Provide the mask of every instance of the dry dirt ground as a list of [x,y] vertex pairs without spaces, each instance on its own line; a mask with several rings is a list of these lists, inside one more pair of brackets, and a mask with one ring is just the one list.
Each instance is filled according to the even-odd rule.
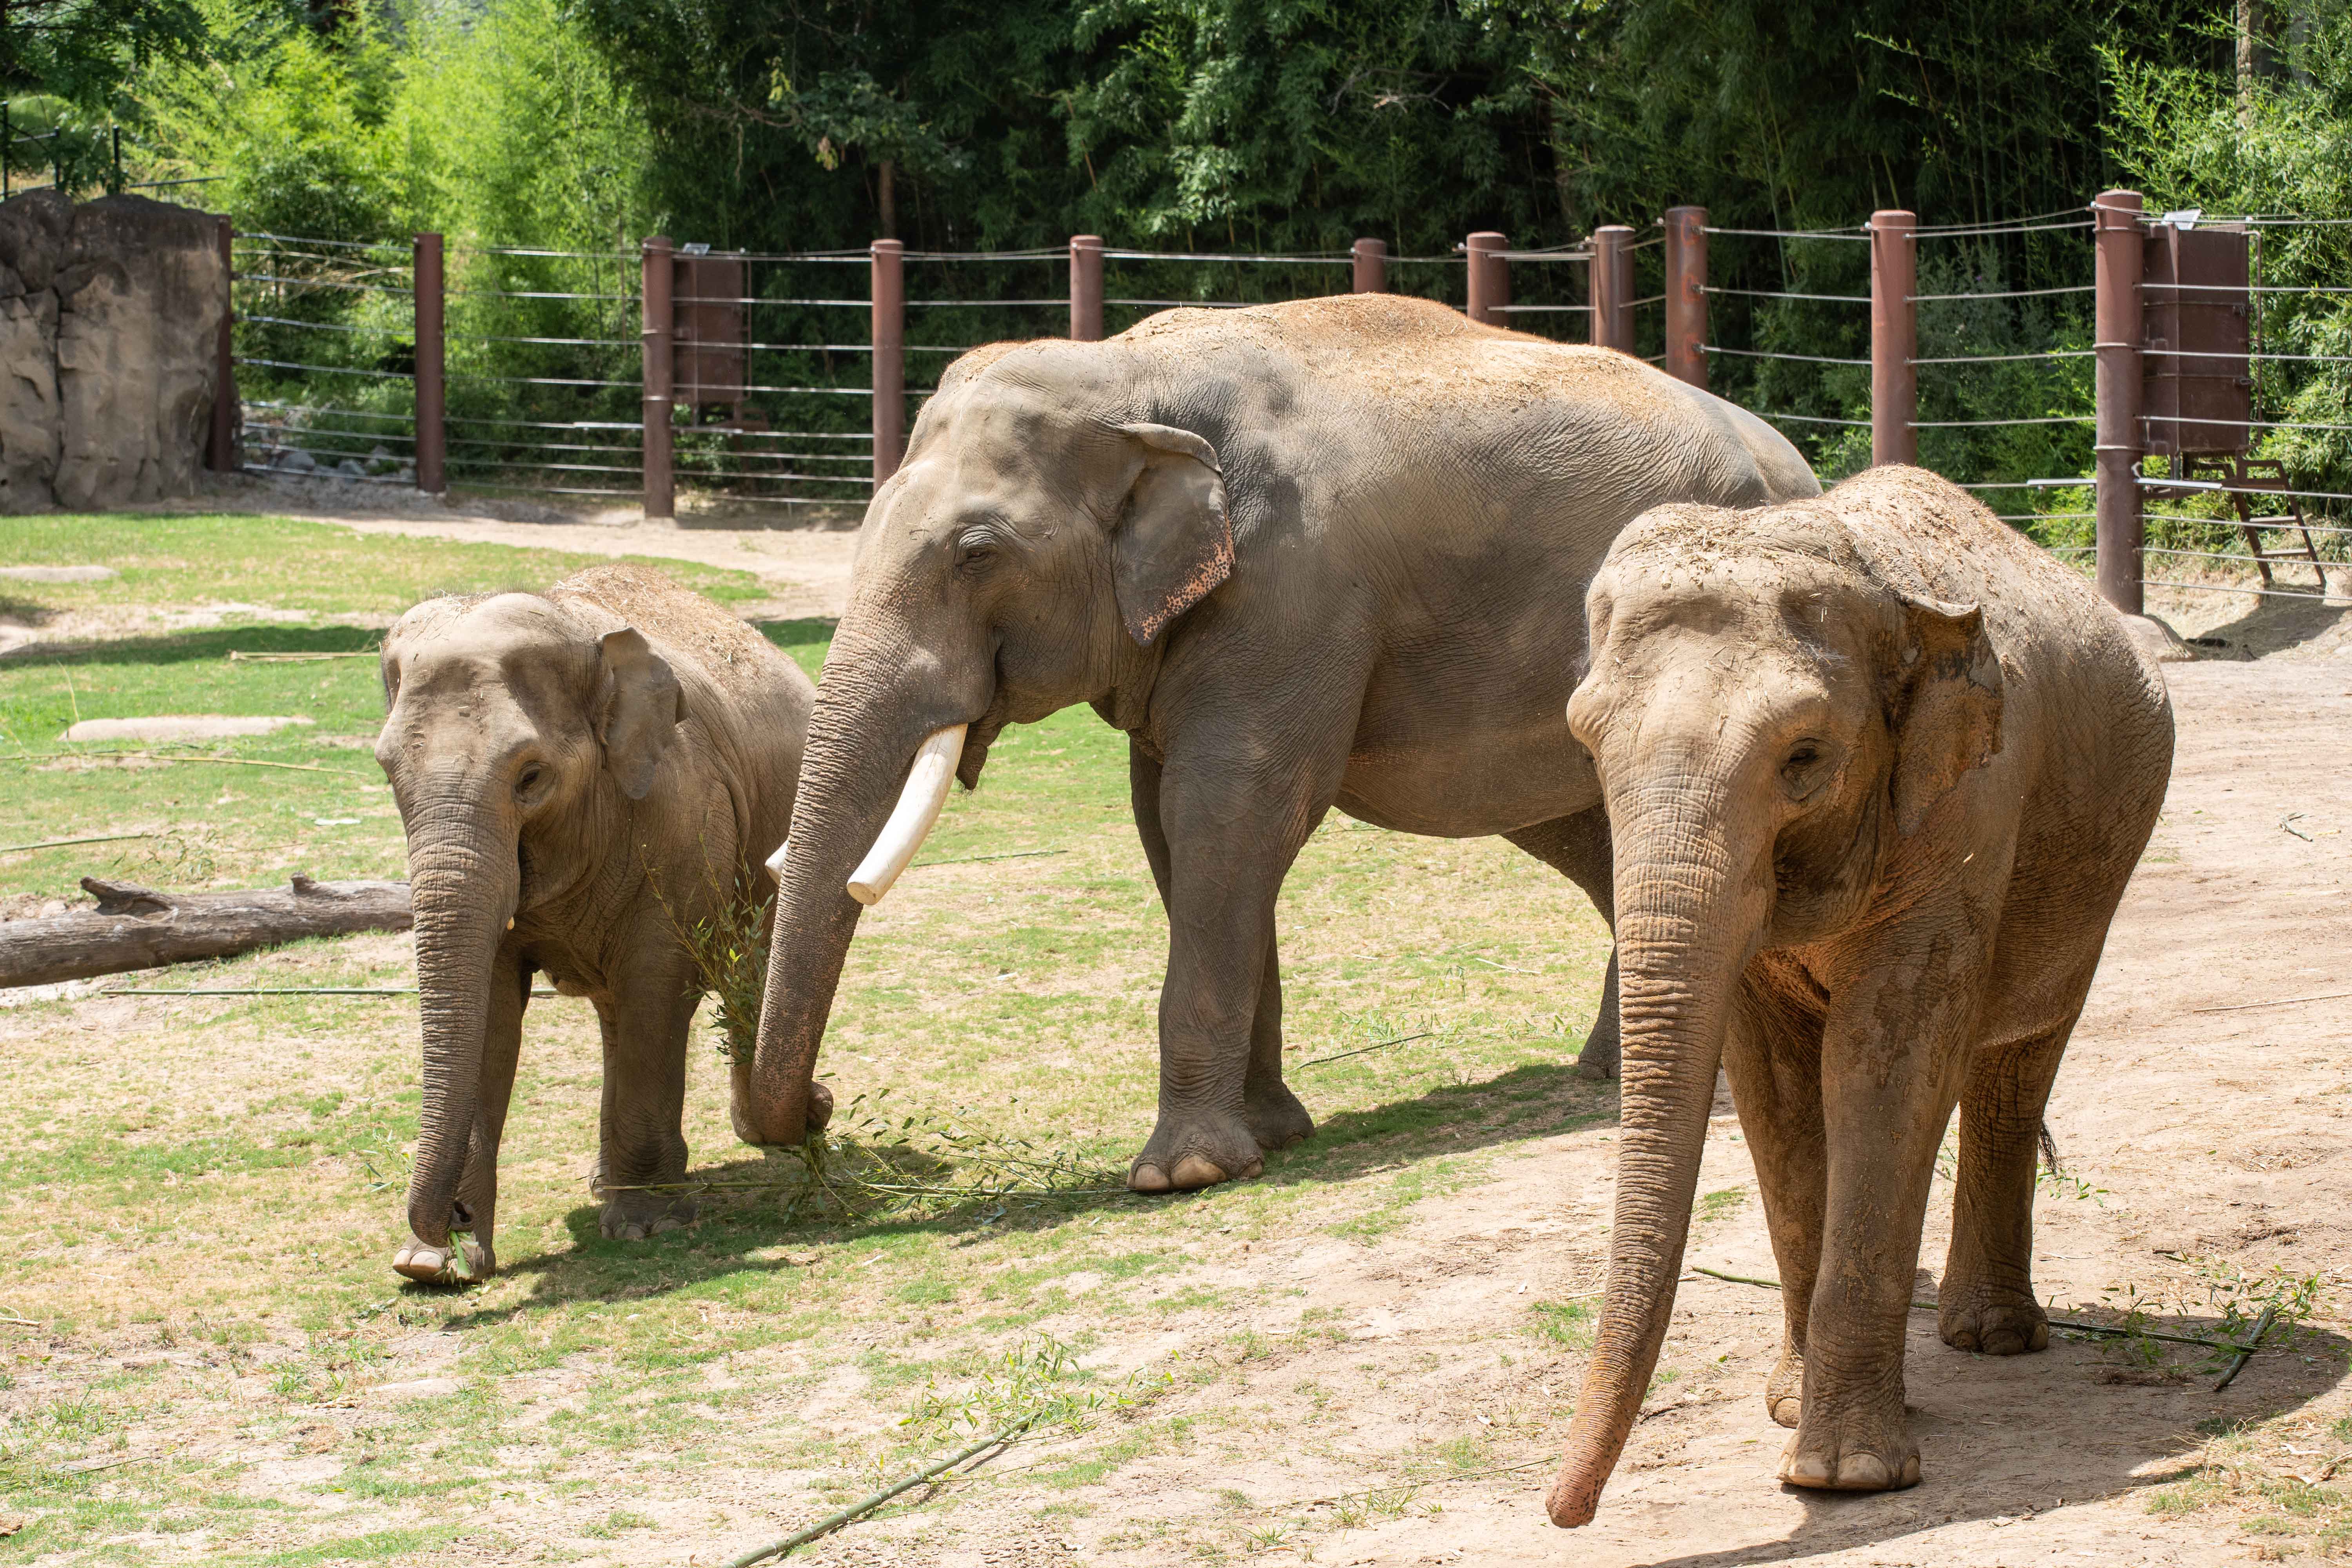
[[[1783,1489],[1771,1478],[1782,1440],[1759,1396],[1779,1338],[1774,1293],[1691,1273],[1684,1279],[1660,1378],[1593,1528],[1571,1536],[1547,1524],[1539,1503],[1583,1363],[1571,1310],[1557,1335],[1530,1331],[1530,1302],[1576,1303],[1600,1284],[1612,1204],[1613,1139],[1608,1119],[1513,1149],[1368,1238],[1313,1227],[1249,1241],[1204,1226],[1168,1292],[1213,1291],[1238,1304],[1222,1319],[1088,1318],[1087,1274],[1066,1276],[1071,1309],[1037,1330],[1097,1335],[1087,1361],[1110,1374],[1173,1364],[1210,1370],[1152,1398],[1152,1416],[1197,1418],[1197,1440],[1159,1442],[1078,1483],[1031,1484],[1060,1454],[1100,1453],[1102,1435],[1015,1449],[939,1497],[852,1528],[790,1561],[971,1567],[1039,1563],[1705,1564],[1799,1561],[1858,1564],[2221,1563],[2350,1550],[2340,1478],[2352,1475],[2352,929],[2344,835],[2352,823],[2352,633],[2342,612],[2214,596],[2177,595],[2157,606],[2212,657],[2168,668],[2181,734],[2168,807],[2121,911],[2049,1114],[2065,1173],[2040,1199],[2036,1284],[2058,1310],[2116,1305],[2129,1291],[2212,1328],[2221,1295],[2263,1299],[2277,1278],[2318,1279],[2317,1304],[2300,1334],[2256,1357],[2225,1394],[2194,1360],[2150,1365],[2151,1345],[2057,1340],[2044,1355],[1992,1360],[1944,1348],[1928,1312],[1915,1315],[1906,1378],[1926,1479],[1911,1492],[1849,1498]],[[576,1501],[641,1509],[667,1527],[549,1560],[712,1564],[809,1519],[803,1478],[719,1467],[604,1478]],[[761,571],[814,615],[838,608],[846,533],[611,526],[612,552],[673,555]],[[1774,1274],[1748,1152],[1726,1098],[1712,1126],[1688,1262],[1737,1275]],[[344,514],[350,525],[593,551],[603,528],[481,517]],[[397,1343],[364,1405],[453,1392],[450,1336],[418,1332]],[[332,1471],[290,1441],[240,1484],[296,1498]],[[558,1370],[509,1396],[524,1426],[576,1405],[585,1374]],[[761,1409],[763,1422],[838,1422],[858,1390],[827,1386]],[[1938,1182],[1919,1290],[1932,1296],[1949,1217],[1949,1187]],[[529,1541],[546,1518],[492,1500],[481,1521]],[[846,1320],[848,1338],[892,1331]]]

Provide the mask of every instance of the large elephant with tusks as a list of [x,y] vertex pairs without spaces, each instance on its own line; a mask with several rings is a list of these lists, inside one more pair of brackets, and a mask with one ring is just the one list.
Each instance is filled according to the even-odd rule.
[[[1442,305],[1393,296],[1339,296],[1235,310],[1173,310],[1106,342],[993,344],[960,358],[919,417],[902,468],[875,493],[857,543],[851,594],[822,674],[788,845],[780,854],[774,944],[755,1064],[735,1106],[738,1132],[754,1144],[793,1144],[826,1121],[832,1097],[814,1078],[821,1038],[858,916],[909,860],[954,776],[976,785],[996,734],[1083,700],[1129,737],[1133,814],[1171,926],[1160,1006],[1159,1121],[1129,1175],[1136,1191],[1187,1190],[1258,1173],[1264,1153],[1310,1133],[1309,1113],[1284,1084],[1275,906],[1291,861],[1329,808],[1387,828],[1450,837],[1500,834],[1571,878],[1610,915],[1611,845],[1594,767],[1560,721],[1583,645],[1582,593],[1621,528],[1653,505],[1675,500],[1749,506],[1819,493],[1800,454],[1757,418],[1626,356],[1475,325]],[[1585,1052],[1585,1066],[1614,1074],[1613,983]]]

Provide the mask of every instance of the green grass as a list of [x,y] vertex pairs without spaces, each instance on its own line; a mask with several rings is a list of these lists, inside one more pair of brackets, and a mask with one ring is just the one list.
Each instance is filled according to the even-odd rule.
[[[669,1561],[722,1537],[739,1550],[933,1453],[939,1410],[991,1406],[990,1371],[1050,1343],[1076,1360],[1176,1334],[1210,1351],[1068,1384],[1125,1401],[1115,1412],[1073,1401],[1037,1496],[1091,1487],[1146,1454],[1255,1451],[1267,1437],[1229,1394],[1259,1370],[1346,1331],[1320,1320],[1294,1337],[1243,1331],[1288,1284],[1237,1283],[1248,1246],[1379,1247],[1519,1147],[1607,1119],[1613,1098],[1569,1072],[1607,956],[1605,931],[1569,883],[1498,840],[1441,841],[1376,832],[1334,817],[1302,852],[1281,904],[1290,1077],[1321,1127],[1254,1181],[1166,1201],[1105,1195],[855,1222],[817,1215],[785,1223],[771,1191],[711,1192],[696,1226],[638,1243],[604,1240],[583,1183],[598,1117],[602,1050],[592,1010],[571,998],[532,1003],[501,1163],[498,1279],[461,1292],[402,1285],[388,1270],[418,1100],[414,998],[83,999],[0,1010],[12,1091],[0,1107],[0,1303],[44,1326],[0,1342],[0,1490],[35,1522],[0,1542],[5,1563],[436,1561],[504,1539],[555,1560],[610,1561],[613,1541]],[[231,665],[228,648],[360,648],[418,591],[548,584],[583,559],[254,518],[0,521],[7,560],[121,564],[115,582],[9,588],[115,636],[0,660],[0,753],[50,749],[71,714],[304,712],[313,727],[205,751],[337,771],[0,762],[0,844],[124,829],[163,840],[0,858],[0,895],[66,897],[79,873],[115,867],[173,885],[401,872],[400,826],[366,749],[382,711],[373,661]],[[1005,734],[979,792],[955,795],[918,866],[860,925],[821,1065],[841,1099],[888,1086],[898,1103],[1123,1166],[1153,1121],[1157,991],[1168,932],[1128,811],[1125,740],[1082,709]],[[405,942],[368,937],[297,946],[150,977],[161,984],[409,984]],[[697,1178],[756,1186],[782,1166],[731,1137],[719,1063],[698,1026],[685,1129]],[[370,624],[157,628],[162,613],[212,600],[299,608]],[[803,620],[764,629],[814,671],[829,628]],[[749,605],[756,579],[662,563],[688,584]],[[82,1475],[58,1468],[121,1444],[166,1458]],[[712,1512],[712,1489],[768,1498],[766,1513]],[[456,1390],[390,1403],[386,1386],[446,1375]],[[269,1483],[258,1466],[308,1463],[321,1479]],[[1415,1034],[1425,1037],[1311,1067],[1309,1059]],[[1050,857],[957,864],[964,857],[1044,849]]]

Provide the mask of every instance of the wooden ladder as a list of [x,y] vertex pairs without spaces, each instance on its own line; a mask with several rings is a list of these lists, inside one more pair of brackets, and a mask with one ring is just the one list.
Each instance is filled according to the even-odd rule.
[[[2283,563],[2312,567],[2316,580],[2315,591],[2324,595],[2328,590],[2325,568],[2304,515],[2300,497],[2283,493],[2284,512],[2255,515],[2255,504],[2263,492],[2286,492],[2290,487],[2282,459],[2233,456],[2183,456],[2181,479],[2194,480],[2216,480],[2231,488],[2226,490],[2264,589],[2276,587],[2273,565]],[[2266,542],[2272,534],[2286,534],[2279,548],[2270,548]]]

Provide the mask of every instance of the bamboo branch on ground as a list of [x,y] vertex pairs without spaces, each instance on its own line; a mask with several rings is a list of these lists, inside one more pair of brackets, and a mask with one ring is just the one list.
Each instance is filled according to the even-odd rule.
[[[2052,1317],[2046,1320],[2051,1327],[2075,1331],[2116,1338],[2140,1338],[2220,1350],[2245,1358],[2257,1352],[2254,1345],[2137,1329]],[[1726,1281],[1777,1289],[1783,1289],[1778,1280],[1737,1275],[1693,1265],[1692,1272]],[[2257,1342],[2266,1330],[2275,1308],[2266,1308],[2254,1337]],[[1938,1310],[1938,1302],[1914,1300],[1910,1304],[1915,1310]],[[2227,1387],[2227,1379],[2219,1387]]]
[[793,1550],[839,1530],[873,1512],[903,1493],[986,1452],[1004,1447],[1035,1423],[1039,1416],[1033,1413],[999,1432],[906,1478],[886,1489],[792,1535],[732,1558],[725,1568],[753,1568],[754,1564],[782,1557]]

